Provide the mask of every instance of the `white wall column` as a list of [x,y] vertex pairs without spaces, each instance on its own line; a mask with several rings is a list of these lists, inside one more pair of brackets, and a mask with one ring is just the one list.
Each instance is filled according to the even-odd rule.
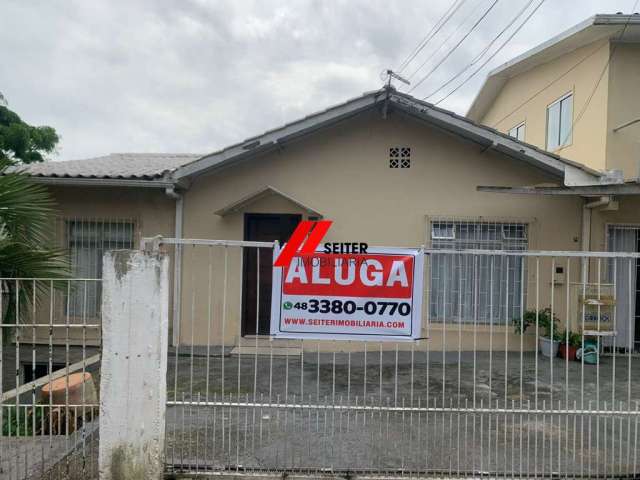
[[100,420],[99,468],[100,480],[158,479],[162,478],[164,463],[164,438],[165,430],[169,292],[168,257],[160,254],[129,250],[106,252],[103,261],[102,338],[103,343],[100,390]]

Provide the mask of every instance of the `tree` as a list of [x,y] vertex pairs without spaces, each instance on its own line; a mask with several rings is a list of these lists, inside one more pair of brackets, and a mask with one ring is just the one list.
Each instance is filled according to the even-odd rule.
[[8,159],[18,163],[26,163],[43,162],[45,154],[52,153],[57,145],[59,138],[54,128],[47,126],[33,126],[26,123],[14,112],[8,108],[5,97],[0,92],[0,159]]
[[55,247],[51,237],[51,218],[54,212],[54,203],[45,186],[36,183],[26,174],[15,168],[13,160],[0,157],[0,280],[0,290],[3,296],[4,309],[4,323],[17,323],[16,307],[22,312],[26,312],[29,304],[42,293],[47,290],[47,284],[36,281],[18,281],[6,279],[25,278],[33,279],[52,278],[66,278],[70,272],[65,250]]

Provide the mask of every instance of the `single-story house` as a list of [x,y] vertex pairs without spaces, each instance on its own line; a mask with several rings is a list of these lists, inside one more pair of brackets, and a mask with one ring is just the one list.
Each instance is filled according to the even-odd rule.
[[[86,160],[51,162],[26,167],[36,181],[46,184],[59,205],[58,239],[69,249],[77,278],[100,278],[100,255],[109,248],[137,248],[142,237],[271,241],[285,242],[300,219],[326,218],[334,221],[326,240],[366,242],[371,245],[432,248],[579,251],[638,250],[638,243],[621,245],[613,241],[617,230],[640,224],[640,185],[571,161],[386,86],[210,154],[113,154]],[[254,335],[268,333],[271,251],[260,252],[260,276],[257,280],[257,254],[244,254],[236,247],[186,246],[176,253],[168,246],[173,264],[171,321],[173,344],[252,344]],[[536,269],[515,261],[510,265],[495,266],[497,291],[511,284],[509,293],[496,297],[502,306],[487,314],[488,295],[462,300],[444,312],[433,302],[442,295],[433,279],[427,285],[424,326],[436,350],[448,328],[457,332],[461,322],[474,325],[478,348],[513,334],[510,319],[522,306],[533,307],[532,285],[541,285],[539,308],[549,305],[550,282],[536,277]],[[99,317],[99,285],[75,290],[66,306],[60,304],[60,314],[77,318]],[[558,281],[555,306],[562,321],[568,296],[561,292],[579,280],[584,265],[575,261],[564,286]],[[467,283],[482,282],[453,264],[444,264],[430,270]],[[540,271],[551,273],[549,260],[545,259]],[[638,340],[640,325],[635,332],[626,332]],[[486,312],[469,318],[471,311]],[[635,315],[635,305],[626,314]]]

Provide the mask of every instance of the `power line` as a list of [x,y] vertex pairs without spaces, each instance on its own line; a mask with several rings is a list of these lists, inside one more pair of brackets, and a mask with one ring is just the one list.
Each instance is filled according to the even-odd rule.
[[408,78],[410,79],[414,77],[436,54],[443,47],[447,44],[452,37],[456,36],[469,19],[473,17],[483,2],[483,0],[478,0],[475,5],[471,10],[469,14],[463,18],[463,19],[453,31],[441,42],[437,48],[432,49],[431,53],[413,72],[409,74]]
[[525,5],[510,21],[491,41],[488,45],[486,45],[482,51],[468,64],[461,70],[439,87],[423,98],[424,101],[431,97],[450,84],[477,63],[491,48],[498,39],[514,24],[531,5],[534,0],[529,0]]
[[[447,94],[436,102],[435,103],[436,106],[448,98],[476,75],[506,46],[523,27],[544,3],[547,0],[541,0],[539,4],[535,7],[523,21],[499,47],[475,70],[457,86]],[[525,8],[528,8],[528,4]]]
[[[603,78],[605,73],[610,67],[611,62],[618,46],[618,43],[613,43],[609,54],[608,59],[599,76],[591,92],[579,114],[572,123],[571,127],[567,133],[561,147],[555,151],[559,151],[567,147],[566,143],[573,132],[574,128],[583,116],[591,102]],[[618,37],[618,42],[622,39],[631,19],[630,15],[621,31],[620,35]],[[640,0],[636,0],[630,12],[634,12]]]
[[574,70],[588,59],[597,53],[607,45],[605,44],[592,52],[586,55],[567,70],[547,84],[528,98],[514,109],[498,120],[492,124],[492,127],[496,127],[500,123],[509,117],[535,98],[547,89],[556,83]]
[[426,46],[433,37],[439,33],[439,32],[451,18],[467,0],[455,0],[454,2],[438,21],[434,25],[427,35],[425,36],[408,56],[400,65],[396,70],[398,72],[402,72],[408,65]]
[[414,90],[426,80],[430,77],[433,72],[449,58],[466,39],[486,17],[500,0],[494,0],[492,4],[485,11],[482,15],[474,24],[471,28],[458,42],[428,73],[413,86],[409,92]]
[[[606,43],[592,52],[586,55],[567,70],[547,84],[507,114],[492,124],[491,126],[495,128],[499,124],[516,112],[525,105],[527,104],[547,89],[563,78],[574,70],[588,59],[593,56],[609,44]],[[639,2],[636,0],[632,9],[633,12]],[[628,20],[623,30],[625,29],[629,22]]]

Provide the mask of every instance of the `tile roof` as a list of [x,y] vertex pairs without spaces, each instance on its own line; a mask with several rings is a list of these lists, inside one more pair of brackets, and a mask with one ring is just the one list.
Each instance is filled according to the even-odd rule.
[[80,160],[58,161],[52,161],[28,165],[22,169],[34,177],[85,178],[123,179],[153,180],[162,178],[179,167],[201,157],[199,154],[169,154],[159,153],[155,154],[139,153],[114,153],[104,156]]

